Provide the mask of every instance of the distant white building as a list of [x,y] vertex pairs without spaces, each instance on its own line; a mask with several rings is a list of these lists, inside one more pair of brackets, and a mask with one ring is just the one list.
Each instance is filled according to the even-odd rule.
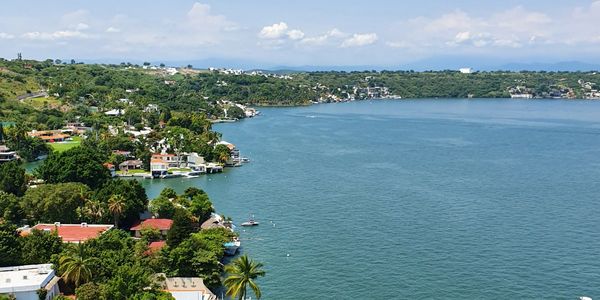
[[471,68],[461,68],[459,69],[460,73],[465,74],[469,74],[473,73],[473,69]]
[[[60,279],[52,268],[52,264],[41,264],[37,265],[26,265],[0,268],[0,294],[13,295],[18,300],[35,300],[42,299],[49,300],[60,294],[58,282]],[[40,298],[37,291],[43,288],[46,292],[45,298]]]
[[124,114],[124,110],[120,109],[113,109],[108,111],[107,112],[106,110],[105,115],[110,116],[119,116]]

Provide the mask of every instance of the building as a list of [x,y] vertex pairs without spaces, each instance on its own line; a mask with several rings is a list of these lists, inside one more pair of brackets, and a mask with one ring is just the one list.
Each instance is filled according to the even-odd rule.
[[206,173],[206,164],[203,156],[201,156],[196,153],[191,153],[187,155],[187,166],[194,172],[202,173]]
[[168,164],[158,159],[152,159],[150,164],[151,174],[153,177],[157,177],[164,176],[168,174],[168,168],[169,168]]
[[70,135],[59,130],[41,131],[37,131],[35,130],[28,133],[29,137],[36,137],[42,139],[45,143],[63,142],[70,138]]
[[120,116],[124,114],[124,110],[120,109],[111,109],[113,110],[106,111],[104,114],[108,116]]
[[196,277],[178,277],[166,278],[165,274],[157,274],[157,277],[164,278],[164,281],[159,281],[164,291],[168,292],[177,300],[217,300],[217,298],[204,284],[202,278]]
[[[35,300],[42,299],[49,300],[60,294],[58,283],[61,277],[56,276],[55,272],[52,268],[52,264],[40,264],[38,265],[29,265],[6,267],[0,268],[0,295],[12,295],[18,300]],[[37,294],[40,289],[46,289],[46,295],[43,299]]]
[[32,227],[26,226],[19,229],[21,235],[24,236],[28,234],[33,230],[39,230],[47,232],[51,232],[56,231],[58,235],[64,243],[82,243],[90,239],[96,238],[114,227],[114,225],[103,225],[82,223],[80,224],[62,224],[58,221],[53,224],[38,224]]
[[10,151],[10,149],[4,145],[0,145],[0,163],[13,161],[18,159],[18,158],[15,151]]
[[472,68],[461,68],[459,69],[460,73],[465,74],[469,74],[473,73],[473,72]]
[[138,170],[143,169],[143,162],[140,160],[128,160],[119,164],[119,170],[126,172],[130,170]]
[[173,223],[173,220],[169,219],[147,219],[140,222],[134,226],[130,228],[136,238],[141,238],[141,230],[145,228],[150,228],[159,230],[162,236],[165,238]]
[[156,153],[152,155],[151,159],[154,160],[159,160],[168,165],[169,168],[179,168],[184,161],[184,157],[179,157],[174,154],[164,154]]

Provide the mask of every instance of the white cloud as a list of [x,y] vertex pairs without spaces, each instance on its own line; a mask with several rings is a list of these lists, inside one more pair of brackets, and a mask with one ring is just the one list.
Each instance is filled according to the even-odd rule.
[[0,39],[13,39],[15,36],[14,35],[2,32],[0,32]]
[[192,26],[192,29],[202,31],[230,31],[235,28],[237,28],[236,24],[228,20],[225,16],[212,14],[210,5],[196,2],[188,12],[187,14],[188,24]]
[[311,37],[307,37],[301,40],[300,43],[301,45],[312,46],[322,46],[328,44],[332,40],[338,40],[342,38],[347,36],[347,34],[343,33],[343,32],[336,28],[330,30],[324,34],[317,36]]
[[376,33],[368,33],[364,34],[355,34],[351,37],[347,39],[342,43],[341,47],[345,48],[352,47],[360,47],[370,45],[375,43],[378,39],[378,37]]
[[468,31],[464,31],[466,32],[460,32],[455,36],[454,43],[459,44],[463,43],[471,39],[471,33]]
[[62,31],[57,31],[49,33],[47,32],[36,32],[38,31],[24,33],[22,36],[23,38],[33,40],[59,40],[77,38],[86,38],[89,36],[79,31],[75,31],[66,30]]
[[78,23],[75,27],[75,28],[77,31],[81,31],[84,30],[89,29],[90,26],[88,24],[84,23]]
[[282,38],[287,34],[288,30],[288,26],[285,22],[281,22],[272,25],[263,27],[259,34],[259,37],[263,39],[278,39]]
[[305,34],[300,30],[295,29],[287,32],[287,35],[290,39],[295,40],[299,40],[303,38],[304,38]]
[[108,27],[106,30],[107,33],[118,33],[122,31],[118,28],[114,27],[110,26],[112,27]]

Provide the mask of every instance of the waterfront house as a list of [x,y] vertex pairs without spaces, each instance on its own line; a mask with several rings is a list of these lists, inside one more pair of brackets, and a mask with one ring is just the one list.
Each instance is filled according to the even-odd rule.
[[173,220],[169,219],[147,219],[138,223],[134,226],[130,228],[136,238],[141,238],[141,230],[145,228],[150,228],[159,230],[164,239],[165,238],[173,223]]
[[124,171],[122,172],[127,172],[131,170],[138,170],[143,169],[143,162],[140,160],[128,160],[119,164],[119,170]]
[[164,162],[161,160],[156,159],[152,159],[150,165],[151,173],[153,177],[157,177],[164,176],[168,174],[168,168],[169,168],[168,164]]
[[166,274],[157,274],[157,278],[165,279],[157,282],[162,286],[162,290],[166,291],[172,295],[175,300],[217,300],[217,297],[204,285],[202,277],[176,277],[166,278]]
[[184,156],[179,157],[174,154],[166,154],[156,153],[152,155],[151,159],[154,160],[159,160],[168,165],[169,168],[179,168],[184,161]]
[[59,221],[52,224],[38,224],[32,227],[26,226],[18,229],[21,235],[22,236],[26,236],[33,230],[38,230],[46,232],[57,232],[57,235],[61,238],[64,243],[82,243],[90,239],[96,238],[114,227],[114,225],[94,224],[80,223],[82,224],[61,224]]
[[194,152],[195,153],[189,153],[187,156],[187,165],[192,171],[202,173],[206,173],[206,163],[203,156],[201,156]]
[[[60,294],[59,283],[60,277],[56,276],[55,272],[52,268],[52,264],[39,264],[37,265],[31,265],[13,266],[0,268],[0,295],[7,295],[12,296],[17,300],[36,300],[40,299],[47,300],[51,299]],[[47,292],[44,298],[40,297],[38,293],[39,289],[43,289]]]
[[0,145],[0,163],[13,161],[18,159],[18,158],[15,151],[10,151],[10,149],[4,145]]
[[62,142],[66,141],[70,136],[70,135],[59,130],[55,130],[41,131],[34,130],[30,132],[27,134],[31,137],[36,137],[47,143]]

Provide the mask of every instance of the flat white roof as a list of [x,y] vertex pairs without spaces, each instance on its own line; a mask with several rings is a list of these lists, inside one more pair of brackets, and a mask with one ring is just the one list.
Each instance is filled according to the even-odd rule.
[[37,265],[26,265],[0,268],[0,293],[8,293],[30,291],[34,291],[45,286],[55,277],[55,273],[52,268],[52,264],[41,264]]

